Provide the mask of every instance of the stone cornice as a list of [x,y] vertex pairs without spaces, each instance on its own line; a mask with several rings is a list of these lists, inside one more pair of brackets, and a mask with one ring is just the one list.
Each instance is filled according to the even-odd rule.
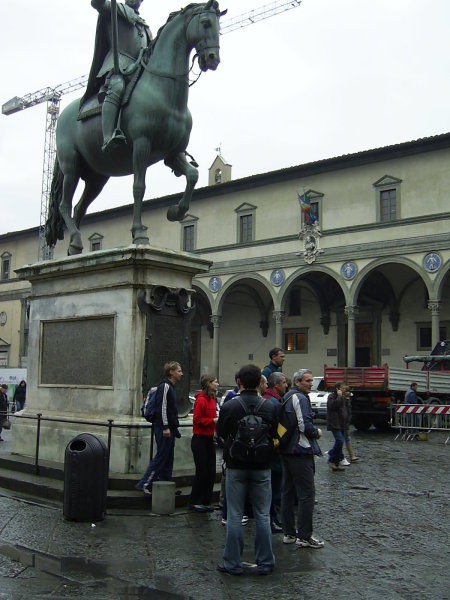
[[[438,221],[450,220],[450,212],[446,212],[430,216],[419,217],[397,220],[389,222],[381,222],[350,226],[343,228],[328,229],[322,230],[323,239],[335,235],[339,235],[351,233],[354,234],[361,232],[380,229],[384,230],[395,227],[403,227],[413,225],[421,225]],[[243,244],[236,243],[219,246],[214,246],[195,250],[192,252],[199,255],[250,247],[255,247],[289,242],[298,240],[298,235],[282,236],[281,237],[257,240]],[[447,244],[450,240],[450,234],[441,234]],[[435,234],[430,238],[435,239]]]
[[[344,261],[351,259],[372,259],[390,255],[395,263],[395,256],[422,252],[437,251],[450,245],[450,233],[430,236],[420,236],[413,238],[371,242],[360,244],[347,245],[343,247],[330,247],[324,249],[324,253],[319,256],[314,264],[321,265]],[[296,251],[283,254],[269,255],[247,259],[228,260],[223,262],[215,261],[208,275],[217,274],[226,274],[248,272],[250,265],[252,272],[256,270],[307,266],[303,258],[298,256]]]

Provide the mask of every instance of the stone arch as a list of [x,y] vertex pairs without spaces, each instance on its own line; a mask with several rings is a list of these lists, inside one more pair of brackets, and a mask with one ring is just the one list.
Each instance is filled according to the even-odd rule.
[[374,260],[361,269],[356,276],[350,287],[349,294],[349,304],[355,304],[360,290],[366,279],[368,274],[381,266],[390,264],[403,265],[410,268],[418,274],[426,287],[429,294],[432,292],[432,284],[430,280],[426,275],[422,267],[410,259],[408,258],[399,256],[394,259],[391,257],[385,257]]
[[448,276],[450,276],[450,258],[442,267],[439,273],[438,273],[434,282],[434,295],[435,299],[442,299],[442,291],[445,284]]
[[235,286],[241,282],[246,281],[253,281],[257,282],[263,286],[270,296],[273,305],[275,308],[277,301],[277,297],[269,281],[264,277],[257,273],[245,273],[236,275],[227,280],[217,295],[216,301],[215,302],[216,314],[222,314],[224,302],[229,291]]

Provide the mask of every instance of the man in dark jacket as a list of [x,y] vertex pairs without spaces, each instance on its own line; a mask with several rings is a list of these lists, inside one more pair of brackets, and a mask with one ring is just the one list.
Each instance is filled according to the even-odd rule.
[[271,373],[276,372],[282,372],[282,366],[284,362],[285,358],[285,352],[282,348],[276,347],[271,349],[269,353],[270,363],[262,369],[262,374],[268,379]]
[[[324,547],[324,542],[313,537],[313,515],[315,495],[314,479],[315,471],[314,455],[321,456],[321,451],[317,441],[321,436],[322,431],[313,424],[313,414],[308,395],[313,383],[313,376],[311,371],[307,369],[301,369],[295,373],[293,377],[294,393],[289,392],[290,395],[284,406],[285,416],[296,426],[293,434],[281,451],[282,455],[283,477],[281,507],[281,517],[284,534],[283,543],[288,544],[295,543],[298,547],[318,549]],[[295,499],[298,499],[297,516],[295,512]]]
[[165,378],[158,386],[156,394],[156,416],[153,427],[157,448],[156,454],[149,464],[141,480],[136,484],[136,488],[142,491],[147,495],[151,495],[153,481],[170,481],[172,477],[174,457],[175,438],[180,436],[178,429],[179,425],[178,414],[176,403],[177,397],[174,386],[180,381],[183,374],[181,366],[178,362],[169,362],[164,365]]
[[[227,467],[226,484],[227,507],[228,511],[226,541],[223,556],[223,563],[218,565],[218,571],[238,576],[243,573],[242,555],[243,545],[242,516],[243,518],[245,501],[247,494],[253,509],[255,528],[255,554],[256,570],[260,575],[265,575],[273,571],[275,561],[272,549],[272,540],[269,515],[271,500],[271,472],[270,467],[273,456],[273,446],[271,441],[276,434],[277,424],[277,408],[271,402],[263,401],[256,391],[261,379],[261,369],[252,364],[241,367],[238,377],[243,389],[239,396],[231,399],[223,405],[220,411],[217,426],[217,435],[224,440],[224,458]],[[249,412],[258,416],[267,427],[270,444],[269,454],[265,462],[255,464],[251,462],[234,460],[230,450],[237,433],[239,421],[247,415],[241,400]]]

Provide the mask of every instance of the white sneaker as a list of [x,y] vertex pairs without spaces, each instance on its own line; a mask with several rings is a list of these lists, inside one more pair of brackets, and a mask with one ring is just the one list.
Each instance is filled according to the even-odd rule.
[[339,462],[339,465],[342,466],[349,466],[351,463],[345,458]]
[[[242,518],[242,525],[245,526],[247,525],[249,520],[248,516],[244,515]],[[227,524],[227,520],[223,518],[222,517],[221,524],[224,526],[228,525]]]
[[308,548],[319,549],[324,547],[324,542],[315,538],[311,536],[309,539],[302,540],[302,539],[297,538],[295,542],[297,546],[301,547],[302,548]]
[[283,543],[286,544],[292,544],[296,542],[296,538],[295,536],[287,535],[285,534],[283,537]]

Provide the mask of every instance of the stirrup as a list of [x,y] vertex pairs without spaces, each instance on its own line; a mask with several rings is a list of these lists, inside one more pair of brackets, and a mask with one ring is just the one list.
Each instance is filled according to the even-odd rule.
[[107,140],[105,140],[102,146],[102,150],[103,152],[111,150],[116,148],[123,144],[128,143],[125,136],[121,129],[116,128],[113,133],[111,137]]

